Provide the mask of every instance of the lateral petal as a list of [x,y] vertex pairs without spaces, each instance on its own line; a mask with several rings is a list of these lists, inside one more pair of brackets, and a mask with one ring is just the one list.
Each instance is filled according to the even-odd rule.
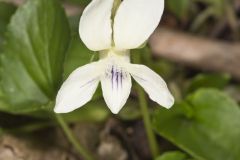
[[60,89],[57,95],[56,102],[56,104],[54,110],[57,113],[65,113],[70,112],[84,105],[89,101],[90,101],[93,95],[97,88],[100,78],[100,74],[102,73],[99,66],[100,65],[97,61],[92,63],[88,64],[81,67],[75,70],[63,84]]
[[151,99],[156,102],[160,105],[164,107],[169,109],[174,103],[174,99],[169,90],[164,80],[157,74],[149,68],[143,65],[131,64],[130,64],[128,68],[128,70],[133,77],[144,89],[148,94],[150,98]]

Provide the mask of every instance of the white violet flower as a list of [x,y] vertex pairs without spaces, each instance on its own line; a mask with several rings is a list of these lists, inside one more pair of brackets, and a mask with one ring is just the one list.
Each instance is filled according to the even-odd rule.
[[56,100],[56,105],[54,111],[58,113],[65,113],[70,112],[86,104],[92,97],[97,88],[99,82],[101,82],[103,96],[107,105],[112,112],[112,113],[117,114],[125,104],[130,94],[132,84],[131,77],[138,83],[139,83],[148,94],[151,99],[166,108],[170,108],[174,104],[174,99],[169,91],[165,82],[160,76],[144,65],[132,64],[130,62],[130,49],[138,48],[146,42],[158,25],[162,15],[164,7],[164,0],[92,0],[90,4],[84,10],[80,20],[79,32],[82,40],[89,49],[91,50],[100,52],[100,61],[90,63],[76,69],[63,84],[58,93]]

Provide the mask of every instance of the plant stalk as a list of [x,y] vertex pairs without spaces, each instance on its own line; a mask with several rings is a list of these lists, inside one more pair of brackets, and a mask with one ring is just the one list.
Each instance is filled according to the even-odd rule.
[[[139,98],[139,103],[141,110],[143,118],[145,128],[148,140],[151,153],[154,159],[155,158],[158,156],[159,156],[159,147],[157,143],[156,137],[151,126],[150,114],[149,113],[146,97],[145,93],[142,88],[138,85],[136,87]],[[136,52],[133,58],[134,63],[135,63],[139,64],[141,61],[140,54]]]
[[76,137],[75,137],[65,121],[64,120],[61,115],[57,114],[55,114],[56,116],[56,118],[59,124],[63,130],[67,138],[70,142],[75,148],[79,153],[85,160],[94,160],[94,159],[91,155],[78,141]]

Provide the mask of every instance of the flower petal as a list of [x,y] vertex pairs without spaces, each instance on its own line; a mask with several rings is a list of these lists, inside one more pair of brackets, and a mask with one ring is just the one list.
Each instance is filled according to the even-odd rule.
[[130,94],[132,84],[130,74],[127,72],[122,68],[115,65],[112,65],[107,68],[104,75],[101,77],[101,81],[103,96],[105,100],[107,105],[112,112],[112,113],[116,114],[119,112],[126,102]]
[[80,36],[82,40],[88,48],[94,51],[98,51],[110,48],[112,43],[112,39],[111,14],[112,9],[114,0],[92,0],[92,1],[84,10],[80,20],[79,31]]
[[128,70],[133,77],[144,89],[148,94],[151,99],[161,105],[166,108],[170,108],[174,103],[174,99],[167,87],[167,86],[164,80],[157,74],[149,68],[143,65],[130,64],[128,68]]
[[149,37],[151,35],[158,25],[162,15],[164,8],[164,0],[124,0],[121,4],[117,11],[114,21],[114,41],[116,48],[120,50],[127,49],[131,49],[140,47]]
[[95,63],[88,64],[78,68],[72,73],[71,74],[68,79],[64,82],[57,95],[56,101],[56,105],[54,109],[55,113],[65,113],[70,112],[82,106],[88,102],[89,101],[90,101],[98,85],[100,78],[100,74],[103,72],[96,70],[102,67],[99,67],[100,64],[97,62],[93,62]]

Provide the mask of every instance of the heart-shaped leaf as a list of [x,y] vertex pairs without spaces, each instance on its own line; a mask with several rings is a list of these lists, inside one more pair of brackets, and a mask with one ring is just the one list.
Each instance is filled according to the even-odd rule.
[[192,79],[190,83],[188,88],[188,92],[196,91],[197,89],[202,88],[216,88],[221,89],[225,87],[229,82],[231,78],[230,75],[226,74],[198,74],[197,76]]
[[[0,2],[0,48],[4,39],[4,35],[6,28],[7,24],[9,23],[10,19],[14,12],[15,12],[16,8],[15,6],[9,3],[4,2]],[[0,49],[1,51],[1,47]]]
[[1,70],[0,74],[1,78],[0,109],[1,110],[13,113],[24,113],[38,110],[55,98],[56,93],[62,80],[63,64],[66,51],[67,50],[70,37],[70,31],[68,21],[63,9],[58,0],[30,0],[20,7],[12,18],[7,30],[6,41],[3,52],[0,58],[1,66]]
[[179,151],[174,151],[170,152],[167,152],[162,155],[155,160],[187,160],[187,155]]
[[4,33],[5,31],[6,25],[8,24],[11,17],[14,12],[15,12],[16,8],[15,6],[9,3],[4,2],[0,2],[0,34]]
[[64,79],[66,79],[69,75],[71,73],[77,68],[84,65],[89,63],[92,57],[94,56],[98,57],[97,53],[95,53],[87,48],[80,39],[79,35],[78,34],[73,36],[67,52],[67,54],[64,65]]
[[192,95],[188,97],[186,101],[180,104],[176,104],[172,109],[168,110],[161,109],[154,115],[153,124],[154,127],[157,132],[158,133],[179,147],[184,150],[197,159],[206,160],[236,160],[240,159],[240,111],[239,107],[236,102],[231,99],[230,97],[219,91],[212,89],[203,89],[198,91]]

